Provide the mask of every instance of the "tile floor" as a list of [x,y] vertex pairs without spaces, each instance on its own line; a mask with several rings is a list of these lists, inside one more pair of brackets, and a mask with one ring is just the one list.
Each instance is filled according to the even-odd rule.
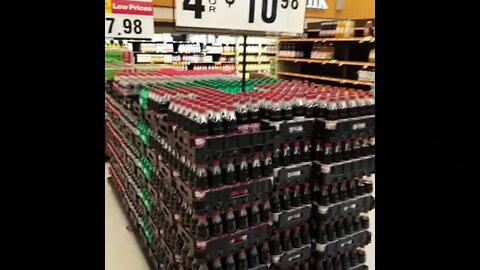
[[[107,183],[106,179],[108,175],[108,163],[105,166],[105,270],[150,270],[145,258],[142,253],[138,245],[132,232],[127,230],[128,220],[124,215],[113,193],[112,187]],[[375,252],[374,248],[375,244],[375,238],[373,234],[371,244],[367,246],[367,263],[370,270],[375,270]],[[371,230],[374,234],[375,228],[375,211],[370,212],[371,226]]]

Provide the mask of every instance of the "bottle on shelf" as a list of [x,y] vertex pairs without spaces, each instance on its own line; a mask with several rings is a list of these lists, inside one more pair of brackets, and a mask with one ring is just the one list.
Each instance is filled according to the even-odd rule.
[[285,44],[281,44],[279,55],[281,57],[304,58],[304,53],[301,47],[301,44],[291,43],[283,43]]
[[330,60],[334,59],[334,54],[335,48],[333,43],[329,43],[331,44],[315,44],[312,49],[311,58],[313,59]]
[[375,63],[375,49],[374,47],[371,51],[370,49],[369,56],[369,62],[371,63]]
[[335,37],[337,38],[341,38],[345,36],[345,21],[338,21],[337,24],[335,31]]
[[374,36],[374,32],[373,28],[374,30],[373,22],[371,21],[367,21],[364,28],[363,35],[365,37],[367,37]]

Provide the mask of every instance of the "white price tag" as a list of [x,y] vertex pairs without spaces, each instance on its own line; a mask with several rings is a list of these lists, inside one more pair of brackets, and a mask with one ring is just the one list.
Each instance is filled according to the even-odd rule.
[[337,122],[333,121],[325,121],[325,129],[330,130],[335,130],[336,128]]
[[353,242],[353,240],[349,240],[345,242],[340,244],[340,245],[342,248],[348,245],[351,245]]
[[350,209],[355,209],[356,208],[356,204],[354,202],[354,204],[347,206],[345,206],[343,210],[346,211],[348,211]]
[[176,22],[176,26],[187,27],[224,29],[277,32],[299,33],[303,33],[306,7],[306,1],[302,0],[176,0],[175,18]]
[[326,245],[324,245],[317,243],[316,246],[316,250],[321,252],[325,251],[326,247]]
[[321,168],[321,172],[326,174],[331,172],[331,165],[323,165],[322,163]]
[[105,37],[128,38],[137,38],[152,39],[154,32],[154,24],[152,16],[137,16],[118,14],[105,14]]
[[136,55],[137,63],[151,63],[152,61],[152,55],[148,54],[138,54]]
[[366,127],[366,123],[356,123],[358,124],[354,124],[352,128],[353,130],[364,129]]
[[300,171],[295,171],[287,173],[287,178],[293,177],[297,177],[301,175],[301,171],[299,170]]
[[299,132],[303,131],[303,126],[299,125],[301,126],[297,126],[289,127],[289,133]]

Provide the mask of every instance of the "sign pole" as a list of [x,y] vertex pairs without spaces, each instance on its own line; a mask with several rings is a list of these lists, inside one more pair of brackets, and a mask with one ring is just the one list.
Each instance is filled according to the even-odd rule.
[[242,91],[245,92],[245,87],[246,83],[245,79],[246,75],[246,55],[247,41],[247,37],[245,34],[243,37],[243,54],[242,65],[243,69],[242,74]]

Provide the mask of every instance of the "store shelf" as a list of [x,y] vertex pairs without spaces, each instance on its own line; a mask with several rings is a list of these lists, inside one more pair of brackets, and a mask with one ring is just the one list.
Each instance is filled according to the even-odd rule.
[[199,44],[198,42],[180,41],[158,41],[140,40],[129,40],[129,42],[134,43],[140,43],[157,44],[170,44],[168,43],[177,44]]
[[311,75],[296,73],[288,72],[284,72],[278,71],[277,74],[280,75],[289,76],[293,77],[309,79],[322,80],[335,82],[342,83],[348,83],[356,85],[362,85],[373,86],[376,85],[372,82],[367,82],[355,80],[337,78],[331,77],[321,76]]
[[[270,63],[270,60],[248,60],[245,62],[250,63],[260,63],[258,62],[263,63]],[[240,59],[239,61],[240,63],[243,62],[243,59]]]
[[279,61],[299,62],[311,63],[330,64],[335,64],[340,66],[345,65],[359,66],[368,67],[375,67],[375,63],[364,62],[352,61],[329,60],[314,59],[296,58],[283,57],[279,57],[278,60]]
[[[263,69],[247,69],[246,72],[268,72],[271,70]],[[240,73],[242,70],[243,69],[238,69],[237,67],[237,69]]]
[[[214,64],[218,65],[223,64],[233,64],[236,62],[223,62],[218,61],[214,62],[160,62],[156,63],[154,62],[149,64],[147,63],[144,64],[148,65],[186,65],[203,64]],[[141,65],[140,62],[139,64]]]
[[279,39],[279,42],[360,42],[358,43],[368,42],[372,43],[375,42],[375,37],[354,37],[350,38],[293,38]]
[[105,47],[105,51],[112,52],[128,52],[131,51],[127,48],[110,47],[109,47]]
[[176,67],[170,64],[165,64],[161,63],[155,64],[150,64],[144,63],[146,64],[135,64],[133,67],[133,68],[138,69],[153,69],[170,68],[174,68]]
[[[320,29],[307,29],[304,31],[309,32],[318,32],[322,30]],[[354,30],[356,31],[360,31],[360,30],[362,31],[366,28],[364,27],[355,27]],[[375,27],[372,28],[375,29]]]
[[132,65],[105,65],[105,70],[117,70],[128,69],[132,69],[135,67]]
[[[132,52],[135,54],[166,54],[207,54],[204,52]],[[210,54],[220,54],[218,53],[207,53]]]
[[[257,54],[272,55],[276,55],[276,52],[246,52],[246,54]],[[243,52],[240,52],[239,55],[243,55]]]
[[[276,43],[247,43],[247,46],[276,46]],[[242,44],[243,46],[243,43]]]
[[[149,52],[137,51],[132,53],[137,54],[213,54],[218,55],[220,54],[224,55],[223,53],[217,52],[207,52],[203,51],[199,52],[153,52],[155,51]],[[233,54],[234,56],[234,53]]]
[[224,52],[222,53],[221,54],[221,55],[226,56],[234,56],[237,54],[234,52]]

